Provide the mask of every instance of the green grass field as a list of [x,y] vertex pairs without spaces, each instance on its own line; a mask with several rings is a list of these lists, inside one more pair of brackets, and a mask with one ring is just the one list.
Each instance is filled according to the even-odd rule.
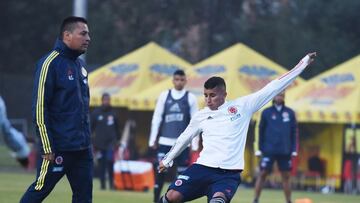
[[[5,172],[0,172],[0,203],[14,203],[18,202],[23,193],[33,180],[35,177],[33,173]],[[137,192],[115,191],[103,191],[99,190],[99,185],[96,179],[94,182],[93,203],[142,203],[151,202],[152,198],[152,192]],[[314,203],[360,203],[360,196],[339,194],[330,194],[326,195],[318,193],[306,192],[301,192],[295,191],[293,194],[293,200],[306,197],[312,199]],[[66,178],[64,177],[58,184],[52,192],[44,202],[47,203],[58,203],[71,202],[71,191]],[[285,202],[282,191],[280,190],[270,190],[264,189],[261,199],[261,203],[280,203]],[[237,192],[232,202],[235,203],[252,203],[253,189],[240,188]],[[203,198],[192,202],[198,203],[207,201]]]

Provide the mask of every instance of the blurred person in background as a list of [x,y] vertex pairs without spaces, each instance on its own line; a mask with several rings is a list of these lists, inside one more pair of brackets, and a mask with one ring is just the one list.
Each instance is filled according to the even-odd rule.
[[274,97],[272,106],[267,108],[262,112],[259,127],[259,151],[256,152],[256,156],[261,156],[260,167],[260,172],[255,185],[255,197],[253,203],[258,203],[265,178],[272,172],[273,163],[276,162],[281,173],[283,188],[286,200],[287,203],[291,203],[291,196],[290,173],[292,166],[292,156],[297,156],[296,145],[297,147],[297,123],[294,111],[285,105],[285,93],[282,92]]
[[[159,163],[164,157],[166,153],[168,153],[178,137],[185,129],[194,113],[198,111],[198,104],[195,95],[184,89],[187,82],[185,72],[182,70],[176,70],[173,74],[173,82],[174,88],[162,92],[158,98],[152,119],[151,130],[149,141],[149,147],[154,150],[157,150],[157,161],[155,164],[155,168],[157,168]],[[180,173],[188,167],[190,163],[190,149],[188,148],[183,151],[175,161],[175,165],[178,173]],[[158,202],[165,179],[166,173],[155,173],[154,202]],[[192,148],[193,151],[198,151],[199,137],[193,139]]]
[[56,41],[54,49],[39,60],[36,66],[34,80],[34,86],[32,104],[33,118],[36,128],[36,134],[40,137],[39,149],[41,157],[38,158],[36,179],[29,187],[21,199],[21,203],[34,203],[42,202],[49,194],[61,178],[66,175],[71,187],[73,203],[88,203],[92,202],[92,195],[93,159],[91,145],[91,140],[89,106],[89,97],[88,76],[85,62],[78,57],[87,51],[90,41],[89,31],[86,19],[72,16],[64,19],[61,25],[60,30],[59,37]]
[[94,152],[99,174],[100,183],[100,187],[102,190],[106,189],[106,177],[108,177],[109,188],[114,190],[113,177],[114,151],[116,145],[120,137],[118,122],[118,118],[116,113],[112,107],[110,102],[111,100],[109,93],[104,93],[101,98],[102,103],[100,107],[95,108],[91,114],[91,130],[93,134],[93,144]]
[[5,143],[12,151],[13,152],[16,159],[21,165],[22,167],[27,168],[29,163],[29,161],[28,157],[30,153],[30,149],[23,134],[13,127],[7,117],[6,107],[5,103],[3,99],[0,94],[0,133],[3,137]]

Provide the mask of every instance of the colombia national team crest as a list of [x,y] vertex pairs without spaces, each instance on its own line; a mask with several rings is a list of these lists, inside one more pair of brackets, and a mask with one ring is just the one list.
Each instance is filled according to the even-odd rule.
[[231,106],[228,108],[228,112],[233,115],[235,115],[238,111],[238,110],[235,106]]
[[57,156],[55,160],[55,163],[59,165],[63,163],[63,157],[61,156]]
[[241,116],[239,112],[238,114],[238,108],[235,106],[232,106],[228,107],[228,113],[229,113],[231,117],[230,118],[231,121],[234,121],[240,118]]
[[179,179],[175,181],[175,186],[181,186],[183,182],[183,181]]

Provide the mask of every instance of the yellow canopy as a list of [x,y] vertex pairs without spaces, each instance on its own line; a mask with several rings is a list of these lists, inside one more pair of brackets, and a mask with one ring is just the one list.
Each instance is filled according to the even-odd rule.
[[152,42],[140,48],[103,66],[89,74],[89,80],[91,100],[90,103],[91,106],[97,106],[101,104],[101,95],[106,92],[111,94],[112,106],[122,107],[126,107],[130,96],[138,94],[141,91],[155,84],[171,77],[173,73],[176,69],[187,69],[190,65],[190,64]]
[[297,87],[290,91],[287,97],[290,99],[288,104],[297,112],[297,120],[304,122],[318,122],[325,123],[323,122],[340,123],[360,123],[360,117],[360,55],[359,55],[313,78],[307,82]]
[[[188,81],[186,88],[197,96],[201,106],[204,106],[203,97],[203,84],[210,76],[219,76],[224,78],[227,84],[228,99],[233,99],[243,95],[249,94],[261,88],[269,82],[287,71],[286,69],[275,63],[243,44],[238,43],[211,57],[195,65],[192,69],[187,71]],[[130,109],[145,110],[153,110],[155,106],[157,97],[158,97],[161,91],[172,88],[171,78],[158,84],[136,96],[132,97],[129,106]],[[303,82],[299,78],[296,83]]]

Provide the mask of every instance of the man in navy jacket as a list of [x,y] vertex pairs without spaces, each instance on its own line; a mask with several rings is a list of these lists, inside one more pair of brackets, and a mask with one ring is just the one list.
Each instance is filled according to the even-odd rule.
[[42,202],[52,190],[57,182],[65,175],[67,176],[73,193],[72,197],[74,202],[92,202],[92,177],[93,165],[90,136],[89,99],[88,77],[84,62],[78,57],[86,51],[90,42],[89,31],[86,19],[79,17],[69,17],[63,20],[60,30],[60,34],[53,50],[42,58],[37,62],[35,73],[32,110],[33,112],[33,118],[36,128],[36,132],[40,139],[40,152],[41,156],[38,160],[36,181],[31,184],[21,200],[22,203]]
[[282,177],[283,187],[287,203],[291,203],[290,171],[292,167],[291,156],[297,156],[296,148],[297,136],[297,124],[295,114],[293,110],[285,106],[284,101],[285,95],[283,91],[275,97],[273,101],[273,105],[262,112],[259,128],[259,149],[256,153],[257,156],[262,156],[260,163],[260,168],[261,170],[256,182],[255,189],[255,196],[254,203],[257,203],[261,193],[262,186],[268,174],[272,172],[273,163],[276,161]]

